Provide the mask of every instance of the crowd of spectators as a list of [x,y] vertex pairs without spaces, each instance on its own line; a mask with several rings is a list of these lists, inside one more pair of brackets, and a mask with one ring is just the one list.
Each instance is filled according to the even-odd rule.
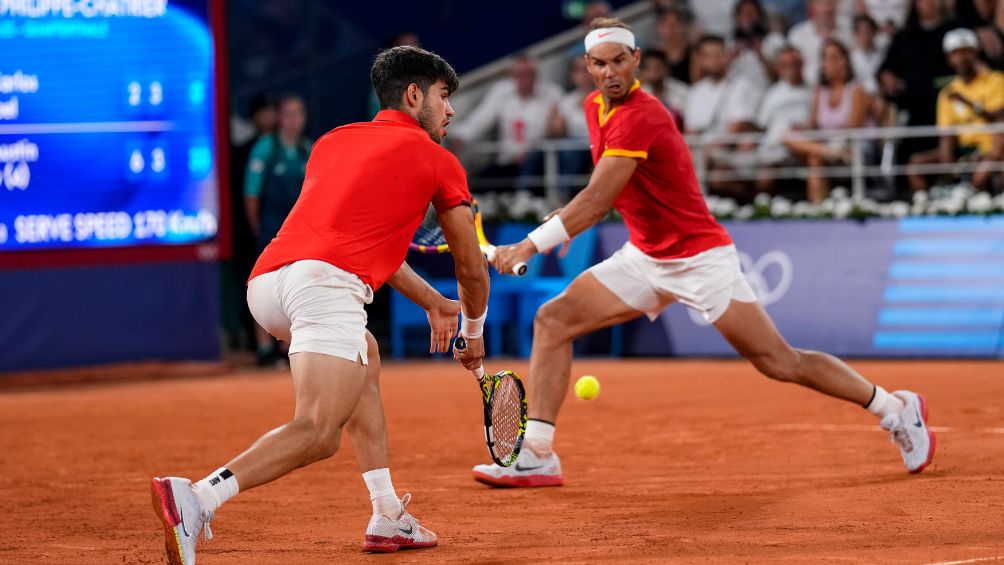
[[[833,180],[827,173],[850,166],[852,147],[840,133],[824,136],[812,132],[868,127],[977,125],[1001,120],[1004,101],[1004,0],[656,0],[657,20],[651,37],[641,36],[642,58],[639,76],[642,88],[662,101],[684,133],[701,136],[709,170],[727,173],[724,180],[708,183],[708,189],[747,202],[761,191],[796,191],[800,197],[816,202],[826,198]],[[472,112],[457,117],[448,139],[455,151],[476,140],[494,139],[501,144],[494,160],[484,171],[471,171],[476,179],[488,179],[486,189],[538,188],[543,166],[538,144],[545,139],[588,139],[580,106],[592,87],[580,50],[569,51],[567,76],[541,77],[533,59],[523,54],[516,58],[509,78],[496,83]],[[963,161],[998,164],[1004,157],[1003,136],[986,134],[946,135],[941,138],[908,137],[891,141],[894,163],[911,173],[885,191],[901,197],[943,180],[923,173],[925,165]],[[999,191],[1004,181],[994,167],[975,167],[961,179],[980,189]],[[581,174],[590,164],[581,152],[564,151],[559,162],[561,174]],[[807,166],[807,180],[777,182],[770,170]],[[584,20],[611,13],[605,2],[590,2]],[[866,144],[862,159],[875,162],[887,147]],[[758,143],[742,142],[729,134],[762,133]]]

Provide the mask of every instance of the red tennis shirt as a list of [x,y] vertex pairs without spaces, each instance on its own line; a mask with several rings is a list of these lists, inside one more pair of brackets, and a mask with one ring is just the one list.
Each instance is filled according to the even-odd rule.
[[323,261],[354,274],[375,290],[397,271],[405,259],[411,239],[424,218],[430,201],[440,213],[460,205],[470,205],[471,198],[464,169],[454,155],[433,141],[413,117],[398,110],[383,110],[372,121],[350,124],[332,130],[315,143],[307,164],[305,180],[299,198],[277,235],[265,249],[254,266],[250,279],[296,261],[310,259]]
[[624,102],[608,112],[599,91],[589,94],[584,104],[594,164],[604,155],[634,158],[640,161],[635,171],[614,202],[614,207],[623,217],[630,234],[630,242],[647,255],[656,259],[669,259],[690,257],[712,248],[733,243],[731,239],[710,213],[699,187],[689,150],[672,116],[659,100],[639,89],[641,85],[636,81]]

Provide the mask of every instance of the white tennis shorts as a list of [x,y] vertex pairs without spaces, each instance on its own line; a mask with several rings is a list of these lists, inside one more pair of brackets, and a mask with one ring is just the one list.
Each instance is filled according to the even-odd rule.
[[653,321],[669,305],[677,301],[700,313],[707,322],[713,323],[726,311],[731,301],[755,302],[757,298],[741,271],[739,259],[734,245],[716,247],[694,256],[680,259],[658,260],[650,257],[629,242],[611,257],[589,269],[600,282],[631,307],[644,313]]
[[366,333],[367,315],[363,306],[372,302],[373,290],[356,276],[325,262],[314,260],[300,260],[274,271],[260,275],[250,281],[247,293],[249,308],[258,324],[276,338],[290,343],[289,353],[310,352],[329,355],[353,361],[362,360],[363,364],[368,364]]

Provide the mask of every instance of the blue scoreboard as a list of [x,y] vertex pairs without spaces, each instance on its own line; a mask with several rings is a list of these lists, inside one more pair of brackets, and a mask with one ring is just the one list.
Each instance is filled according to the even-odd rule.
[[0,0],[0,262],[27,252],[30,257],[56,251],[72,257],[74,252],[129,248],[155,259],[160,251],[186,249],[215,255],[217,236],[221,231],[219,172],[221,139],[217,79],[218,45],[211,10],[214,0]]

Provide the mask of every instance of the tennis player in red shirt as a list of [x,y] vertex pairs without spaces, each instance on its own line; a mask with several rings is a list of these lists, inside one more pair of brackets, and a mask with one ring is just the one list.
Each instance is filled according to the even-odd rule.
[[[448,99],[459,83],[454,70],[438,55],[413,47],[397,47],[378,54],[370,75],[382,109],[372,122],[350,124],[329,132],[314,145],[301,195],[277,235],[256,262],[248,287],[248,304],[257,322],[272,335],[290,343],[290,363],[295,392],[295,414],[290,422],[263,435],[252,446],[197,483],[175,477],[152,479],[153,505],[165,528],[168,561],[188,565],[194,563],[196,539],[200,531],[210,537],[209,522],[220,505],[238,493],[274,480],[298,468],[333,455],[339,448],[343,428],[349,432],[374,507],[366,532],[364,550],[384,552],[437,545],[436,535],[422,526],[404,509],[411,495],[398,498],[391,481],[387,459],[387,436],[378,382],[379,356],[375,342],[367,330],[365,307],[381,284],[388,283],[427,310],[432,330],[432,350],[446,351],[456,330],[458,311],[463,311],[460,332],[471,345],[456,357],[470,370],[480,365],[484,350],[481,337],[489,290],[487,266],[476,237],[465,171],[455,157],[439,144],[454,113]],[[411,239],[432,203],[455,260],[460,303],[446,300],[403,262]]]
[[600,221],[613,207],[620,212],[630,233],[629,242],[611,257],[578,276],[564,292],[542,306],[536,314],[528,390],[529,412],[525,448],[516,464],[508,468],[482,464],[474,467],[474,479],[493,486],[554,486],[562,484],[560,461],[552,449],[554,426],[569,384],[573,339],[588,333],[646,315],[653,319],[669,304],[677,301],[701,313],[743,357],[769,378],[801,385],[860,406],[877,415],[899,449],[908,471],[917,473],[931,462],[936,440],[926,424],[927,410],[923,397],[911,391],[886,392],[829,354],[792,348],[778,332],[741,273],[737,253],[727,232],[711,216],[700,192],[689,151],[672,118],[658,100],[639,89],[636,73],[641,58],[632,31],[618,19],[597,19],[585,40],[587,65],[599,90],[586,98],[585,108],[595,169],[587,187],[519,244],[499,248],[493,262],[500,273],[508,273],[513,263],[526,261],[537,252],[547,252]]

